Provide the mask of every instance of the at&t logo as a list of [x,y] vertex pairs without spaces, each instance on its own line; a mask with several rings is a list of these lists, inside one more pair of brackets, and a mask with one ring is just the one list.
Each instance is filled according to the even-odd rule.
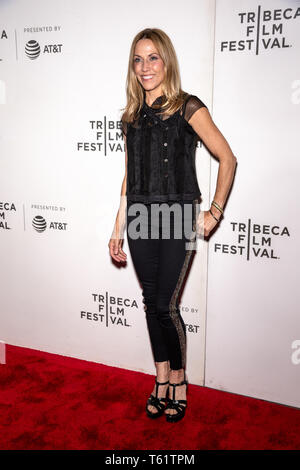
[[[35,40],[30,40],[26,43],[25,48],[25,53],[27,57],[31,60],[35,60],[36,59],[40,56],[41,52],[41,47],[39,43]],[[49,45],[45,45],[42,52],[44,54],[61,53],[62,51],[62,44],[51,44]]]
[[[45,219],[41,216],[37,215],[39,216],[35,216],[32,222],[32,225],[35,230],[40,233],[45,231],[47,227],[47,223]],[[55,222],[51,221],[49,225],[49,229],[56,230],[62,230],[66,231],[67,223],[59,222]]]

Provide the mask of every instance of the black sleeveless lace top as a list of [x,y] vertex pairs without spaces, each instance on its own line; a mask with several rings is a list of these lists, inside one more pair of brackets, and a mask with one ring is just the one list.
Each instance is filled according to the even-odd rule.
[[198,184],[195,165],[195,156],[197,141],[201,139],[188,122],[192,115],[201,107],[207,107],[197,96],[187,94],[183,106],[171,116],[160,114],[162,108],[153,106],[161,104],[163,96],[159,96],[150,106],[146,104],[144,92],[144,102],[138,118],[132,123],[122,122],[122,130],[126,136],[127,152],[127,178],[126,195],[128,201],[143,202],[162,202],[183,200],[190,201],[200,196],[201,194]]

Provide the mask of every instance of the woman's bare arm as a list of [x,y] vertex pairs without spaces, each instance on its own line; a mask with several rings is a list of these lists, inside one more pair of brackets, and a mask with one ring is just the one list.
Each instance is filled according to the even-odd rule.
[[125,145],[125,176],[124,176],[121,188],[120,203],[112,235],[108,245],[112,258],[119,262],[126,261],[127,255],[122,249],[122,243],[124,238],[124,234],[126,223],[126,218],[127,198],[126,194],[127,178],[127,153],[126,136],[123,132],[123,134]]
[[[213,200],[223,208],[227,199],[234,177],[237,160],[225,138],[213,121],[207,108],[203,107],[196,111],[188,122],[199,136],[208,149],[219,161],[219,167],[216,188]],[[208,233],[205,233],[206,236],[216,223],[217,223],[208,211],[209,217],[209,223],[205,223]],[[221,214],[219,210],[212,205],[211,210],[215,217],[219,218]]]

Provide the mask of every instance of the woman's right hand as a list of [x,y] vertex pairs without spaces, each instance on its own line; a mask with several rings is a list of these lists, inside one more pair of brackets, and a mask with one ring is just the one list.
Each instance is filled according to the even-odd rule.
[[122,250],[123,239],[111,238],[108,245],[109,247],[110,254],[113,259],[118,262],[125,262],[127,258],[127,257],[126,253]]
[[207,237],[214,228],[218,223],[211,214],[209,210],[205,210],[207,211],[200,211],[200,212],[197,219],[196,226],[197,236],[200,238]]

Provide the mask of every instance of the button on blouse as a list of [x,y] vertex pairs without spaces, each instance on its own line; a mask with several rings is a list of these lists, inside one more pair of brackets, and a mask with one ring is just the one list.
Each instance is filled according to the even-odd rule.
[[160,113],[163,96],[159,96],[149,107],[146,102],[144,93],[144,100],[140,115],[133,123],[122,122],[122,130],[126,136],[127,154],[127,178],[126,195],[128,201],[145,202],[162,202],[183,200],[190,201],[201,195],[197,179],[195,164],[195,156],[197,141],[201,139],[188,122],[195,111],[202,107],[208,107],[195,95],[186,94],[183,107],[169,117]]

